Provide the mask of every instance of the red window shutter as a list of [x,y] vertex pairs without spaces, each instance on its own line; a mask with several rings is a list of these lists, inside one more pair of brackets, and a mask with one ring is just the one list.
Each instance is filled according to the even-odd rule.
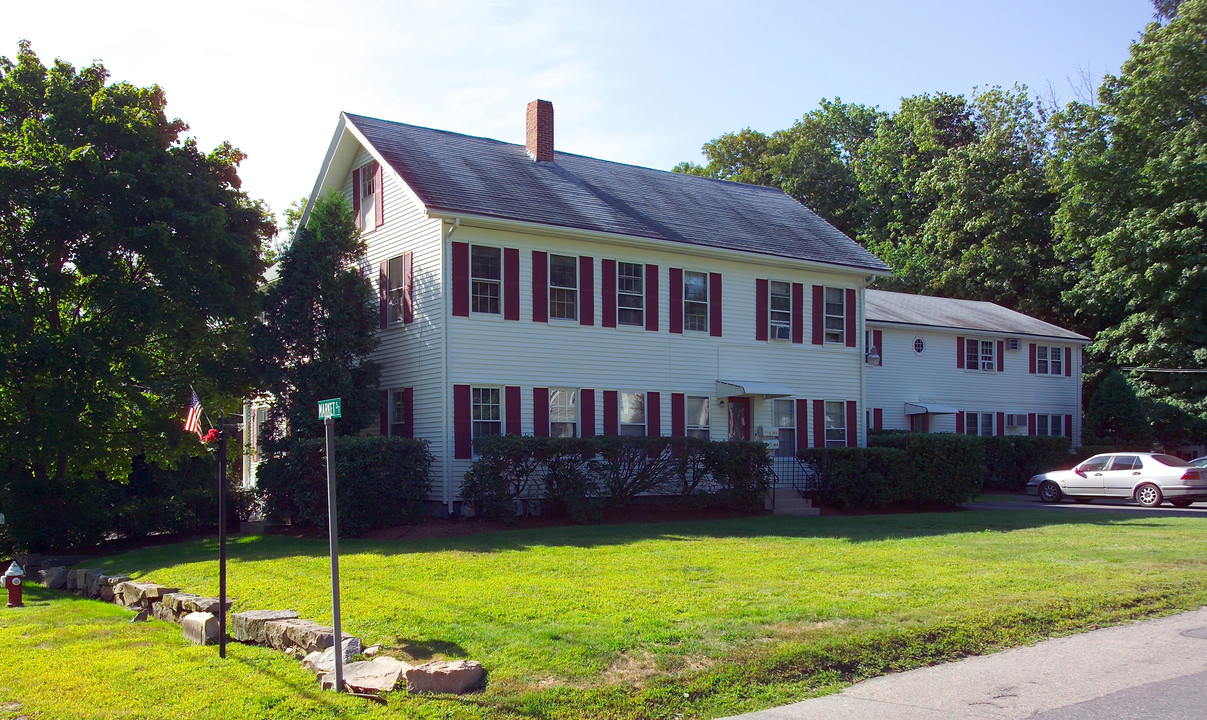
[[709,273],[709,280],[710,284],[709,293],[710,321],[709,319],[710,336],[715,337],[722,337],[723,324],[722,301],[722,281],[720,273]]
[[601,262],[601,326],[612,328],[616,327],[617,299],[617,280],[616,261],[604,258]]
[[1035,343],[1029,343],[1029,374],[1036,374],[1037,370],[1037,352]]
[[533,388],[533,435],[539,437],[548,437],[550,432],[549,413],[549,388]]
[[1070,414],[1065,414],[1065,435],[1070,438],[1074,437],[1073,436],[1072,427],[1073,416]]
[[661,411],[660,392],[647,392],[646,403],[647,427],[647,435],[651,437],[657,437],[661,436]]
[[472,457],[471,391],[469,385],[454,385],[454,459],[468,459]]
[[756,279],[756,341],[764,341],[768,340],[769,318],[769,281],[765,279]]
[[389,390],[381,390],[380,426],[379,430],[382,436],[389,436]]
[[671,424],[672,422],[671,435],[674,437],[682,437],[686,436],[685,406],[686,400],[684,393],[672,393],[671,400]]
[[505,433],[511,435],[522,435],[521,414],[521,388],[518,386],[506,386],[504,390],[504,399]]
[[820,285],[812,285],[812,344],[821,345],[824,343],[824,288]]
[[795,344],[803,344],[804,304],[804,285],[801,283],[792,283],[792,342]]
[[1066,377],[1071,377],[1071,348],[1067,347],[1065,349],[1065,373]]
[[594,267],[593,258],[584,256],[579,258],[580,306],[580,325],[587,326],[594,326]]
[[879,408],[873,408],[873,429],[878,431],[883,429],[883,409]]
[[384,194],[383,169],[380,163],[374,163],[374,182],[375,214],[375,227],[381,227],[384,223]]
[[813,446],[819,448],[825,446],[824,400],[813,400]]
[[581,437],[592,437],[596,436],[595,393],[593,389],[582,389],[580,392],[580,425],[581,429],[580,434]]
[[452,312],[454,316],[468,317],[470,304],[470,255],[468,243],[453,242],[451,248],[452,274]]
[[846,406],[846,425],[847,447],[858,447],[857,416],[857,405],[856,401],[847,401]]
[[883,330],[872,330],[873,344],[880,358],[880,363],[883,367],[885,354],[883,344]]
[[683,279],[682,270],[678,268],[669,268],[669,311],[670,315],[669,322],[670,333],[681,334],[683,325]]
[[408,438],[414,438],[414,387],[408,387],[403,389],[404,423],[404,436]]
[[963,411],[957,411],[955,419],[956,429],[956,433],[961,434],[965,434],[965,415]]
[[795,404],[796,451],[798,453],[808,447],[808,400],[804,399],[796,399]]
[[503,253],[503,306],[505,320],[516,321],[520,320],[520,255],[519,250],[514,248],[504,248]]
[[618,412],[618,392],[605,390],[603,393],[603,427],[604,435],[619,435]]
[[999,340],[996,345],[997,351],[997,372],[1004,372],[1004,341]]
[[548,322],[548,286],[547,275],[548,271],[547,254],[542,251],[532,251],[532,266],[533,322]]
[[387,326],[388,316],[388,261],[382,261],[379,265],[379,328],[384,330]]
[[361,213],[361,200],[360,169],[354,169],[352,172],[352,202],[355,226],[358,230],[362,229],[360,217]]
[[410,250],[403,253],[402,270],[402,317],[404,324],[411,324],[414,320],[413,279],[413,254]]
[[1004,426],[1005,422],[1005,414],[1002,412],[998,412],[996,415],[996,433],[999,437],[1005,434],[1005,430]]
[[845,325],[846,347],[857,347],[856,336],[857,323],[856,320],[856,293],[854,289],[846,289],[845,294],[844,313],[845,311]]
[[957,342],[957,369],[965,369],[964,339],[961,335],[956,338]]
[[652,264],[647,264],[645,270],[645,307],[646,331],[657,332],[659,328],[659,307],[658,278],[659,266]]
[[1028,413],[1028,435],[1032,436],[1036,435],[1037,429],[1037,413]]

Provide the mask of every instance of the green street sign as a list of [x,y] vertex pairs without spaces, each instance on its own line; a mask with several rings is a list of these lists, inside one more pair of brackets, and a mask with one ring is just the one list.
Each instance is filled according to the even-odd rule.
[[320,420],[323,420],[341,417],[341,399],[339,398],[318,401],[318,416]]

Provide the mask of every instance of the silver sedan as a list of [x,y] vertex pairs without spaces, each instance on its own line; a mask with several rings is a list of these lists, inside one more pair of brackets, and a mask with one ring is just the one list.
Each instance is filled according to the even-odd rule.
[[1207,500],[1207,469],[1197,467],[1173,455],[1154,453],[1113,453],[1096,455],[1080,463],[1070,470],[1054,471],[1033,476],[1028,483],[1027,492],[1045,502],[1054,503],[1067,496],[1078,502],[1088,502],[1095,498],[1132,498],[1144,507],[1156,507],[1166,500],[1176,507],[1186,507],[1197,500]]

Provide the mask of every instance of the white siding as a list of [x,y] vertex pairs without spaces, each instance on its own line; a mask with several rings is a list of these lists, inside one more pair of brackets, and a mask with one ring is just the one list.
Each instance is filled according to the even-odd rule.
[[[909,419],[905,413],[905,403],[930,402],[953,407],[963,411],[1073,415],[1073,446],[1081,445],[1081,343],[1014,336],[996,335],[936,328],[914,328],[868,323],[868,330],[882,330],[881,366],[866,368],[867,408],[882,408],[884,429],[909,429]],[[957,368],[957,337],[974,337],[996,341],[1018,337],[1019,350],[1004,350],[1003,373]],[[1033,342],[1044,345],[1072,348],[1071,376],[1034,375],[1030,373],[1029,346]],[[933,432],[955,432],[955,415],[931,414],[929,429]],[[1028,427],[1006,428],[1006,434],[1028,434]],[[918,355],[913,348],[916,337],[925,342],[924,352]]]

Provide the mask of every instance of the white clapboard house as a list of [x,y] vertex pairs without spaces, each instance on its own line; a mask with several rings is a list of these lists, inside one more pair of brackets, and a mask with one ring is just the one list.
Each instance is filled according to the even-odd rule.
[[380,289],[380,347],[373,358],[382,368],[380,433],[426,439],[434,456],[433,493],[452,510],[471,459],[473,437],[496,433],[561,436],[623,434],[762,439],[785,455],[807,446],[864,445],[865,286],[877,277],[892,274],[887,265],[780,190],[649,169],[554,151],[552,104],[536,100],[528,106],[526,146],[342,113],[310,199],[334,190],[351,197],[368,248],[363,264]]
[[865,294],[867,343],[876,350],[866,374],[866,420],[870,428],[992,435],[1066,435],[1075,447],[1081,445],[1081,357],[1090,338],[992,303],[869,290]]

